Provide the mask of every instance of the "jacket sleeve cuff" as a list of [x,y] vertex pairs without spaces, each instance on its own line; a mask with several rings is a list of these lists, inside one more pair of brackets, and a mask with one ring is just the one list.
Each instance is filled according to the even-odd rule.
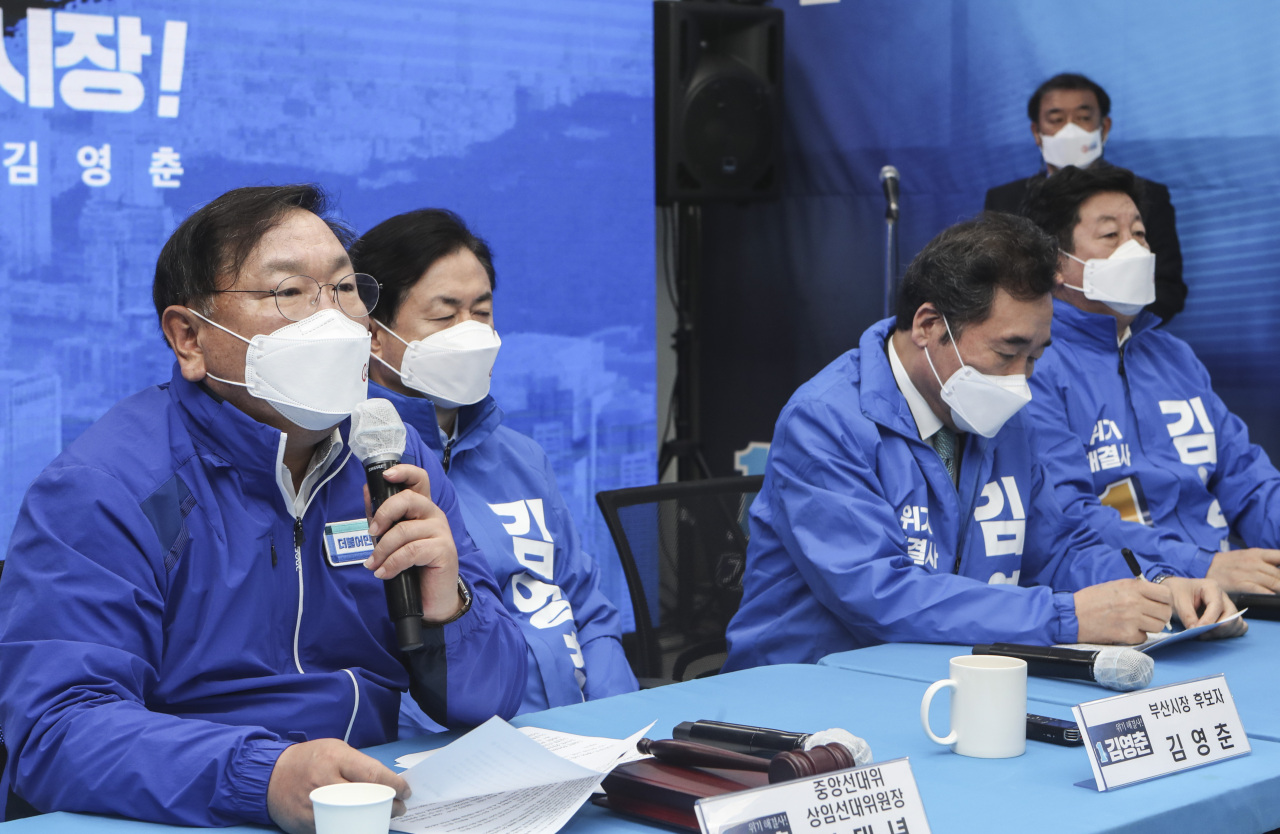
[[1189,566],[1189,573],[1192,578],[1205,578],[1212,563],[1217,554],[1215,551],[1200,548],[1197,554],[1193,557]]
[[1068,592],[1058,592],[1053,595],[1053,599],[1056,615],[1052,637],[1055,643],[1064,643],[1069,644],[1078,642],[1079,626],[1075,608],[1074,594]]
[[1179,541],[1171,544],[1167,542],[1162,545],[1161,561],[1156,561],[1143,572],[1146,577],[1153,580],[1157,576],[1164,574],[1187,578],[1205,578],[1216,552],[1186,542]]
[[268,811],[268,787],[273,770],[280,755],[292,743],[268,739],[246,740],[230,763],[227,776],[229,789],[226,795],[227,811],[232,816],[250,822],[270,826],[274,825]]
[[478,598],[460,572],[459,577],[460,594],[464,588],[465,606],[454,619],[438,624],[427,624],[427,627],[443,628],[444,645],[456,645],[464,640],[473,633],[475,629],[484,625],[484,618],[478,608],[483,608],[484,602],[483,596]]

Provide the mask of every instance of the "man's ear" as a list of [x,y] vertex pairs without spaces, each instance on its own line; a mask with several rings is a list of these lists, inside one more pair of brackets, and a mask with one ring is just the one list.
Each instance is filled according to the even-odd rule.
[[1105,145],[1111,131],[1112,121],[1109,116],[1103,118],[1101,122],[1102,134],[1102,141]]
[[370,316],[370,325],[371,335],[370,350],[373,355],[385,359],[383,352],[384,348],[384,341],[387,337],[381,324]]
[[183,378],[193,383],[202,381],[206,377],[205,359],[202,346],[199,344],[198,335],[202,321],[186,307],[179,305],[166,307],[161,316],[162,332],[175,353]]
[[[1030,130],[1037,147],[1042,147],[1042,142],[1041,133],[1038,126],[1038,122],[1034,121],[1030,121]],[[1104,133],[1104,140],[1105,138],[1105,131]]]
[[937,308],[930,302],[925,302],[918,307],[912,321],[911,338],[914,345],[922,350],[931,342],[936,339],[938,330],[945,330],[945,324]]

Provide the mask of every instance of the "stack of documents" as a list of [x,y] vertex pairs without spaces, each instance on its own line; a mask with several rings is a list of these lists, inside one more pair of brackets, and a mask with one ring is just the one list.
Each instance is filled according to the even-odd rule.
[[406,814],[391,821],[391,830],[420,834],[428,832],[475,832],[479,834],[555,834],[573,815],[615,765],[639,757],[634,745],[653,724],[622,740],[581,736],[534,728],[516,729],[500,718],[494,718],[442,749],[400,757],[396,765],[410,768],[402,773],[412,791]]

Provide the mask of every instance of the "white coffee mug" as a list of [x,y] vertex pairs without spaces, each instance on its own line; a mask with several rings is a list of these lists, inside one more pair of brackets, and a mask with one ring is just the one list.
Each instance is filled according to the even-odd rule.
[[314,809],[316,834],[386,834],[389,828],[395,789],[389,786],[375,783],[339,783],[314,789],[309,795]]
[[[921,722],[929,738],[937,744],[950,746],[954,753],[981,758],[1007,758],[1020,756],[1025,752],[1026,726],[1027,665],[1022,659],[990,655],[964,655],[950,659],[950,678],[932,683],[924,695],[921,706]],[[943,688],[951,688],[950,733],[944,737],[937,736],[929,727],[929,708],[934,695]]]

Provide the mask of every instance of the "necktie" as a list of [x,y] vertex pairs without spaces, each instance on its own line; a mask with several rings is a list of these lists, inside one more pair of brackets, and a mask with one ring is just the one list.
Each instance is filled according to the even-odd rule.
[[957,467],[956,454],[957,437],[954,431],[944,425],[932,436],[932,443],[942,461],[953,484],[956,482],[956,471]]

